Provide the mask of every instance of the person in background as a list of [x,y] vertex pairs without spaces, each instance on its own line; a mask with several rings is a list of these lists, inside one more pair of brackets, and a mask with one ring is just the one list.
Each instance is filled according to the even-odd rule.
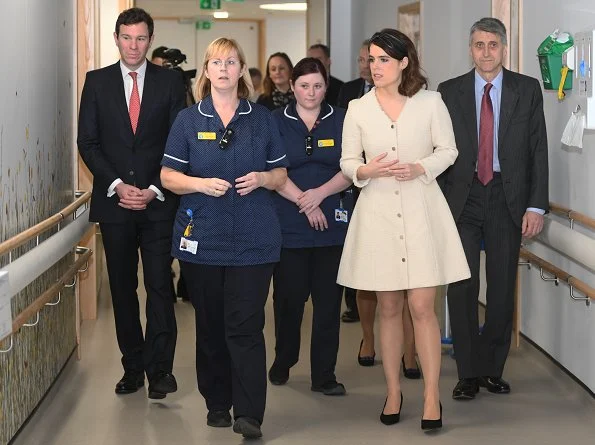
[[[172,267],[171,272],[172,281],[171,283],[173,299],[174,302],[177,302],[177,297],[181,298],[184,301],[189,301],[188,295],[185,288],[184,280],[181,273],[176,286],[174,286],[175,272]],[[167,59],[166,52],[169,49],[165,46],[159,46],[152,51],[151,58],[151,63],[155,64],[162,67],[164,63]]]
[[310,46],[307,53],[308,57],[316,58],[322,62],[328,74],[328,86],[325,99],[327,103],[333,106],[338,105],[338,100],[339,92],[343,84],[343,82],[331,75],[331,57],[330,48],[323,44],[315,44]]
[[305,302],[312,297],[313,315],[310,354],[311,376],[311,390],[328,395],[345,395],[345,386],[336,380],[335,369],[339,344],[340,316],[342,288],[336,281],[341,252],[352,207],[352,194],[345,192],[352,183],[340,170],[341,140],[344,110],[335,108],[324,102],[328,78],[323,64],[315,58],[304,58],[294,68],[290,83],[296,99],[284,108],[275,110],[273,116],[278,125],[289,158],[288,179],[277,191],[275,202],[281,225],[283,240],[281,259],[274,272],[275,360],[269,371],[269,379],[273,384],[282,385],[288,381],[290,368],[298,362],[300,347],[300,334]]
[[263,105],[271,110],[283,107],[290,103],[295,98],[290,87],[290,80],[292,73],[293,65],[289,57],[284,52],[278,52],[271,55],[267,62],[266,74],[263,83],[263,92],[257,100],[257,103]]
[[235,40],[220,37],[207,46],[195,93],[199,103],[182,111],[172,127],[163,157],[161,177],[165,187],[181,196],[173,231],[172,255],[179,260],[196,316],[196,362],[198,386],[208,408],[207,425],[214,427],[231,427],[231,407],[235,419],[233,430],[247,438],[261,438],[266,396],[266,361],[263,331],[265,320],[264,310],[274,266],[279,260],[281,245],[281,230],[273,202],[273,191],[282,186],[286,179],[287,160],[276,125],[267,109],[248,100],[251,92],[251,83],[243,51]]
[[403,333],[403,308],[406,291],[414,326],[415,340],[424,375],[424,404],[421,429],[430,430],[442,427],[442,412],[439,395],[439,382],[441,355],[440,331],[434,309],[436,286],[469,278],[470,273],[452,215],[435,178],[454,162],[457,152],[449,114],[438,93],[426,91],[427,80],[422,74],[416,49],[412,41],[402,32],[392,29],[385,29],[372,35],[370,46],[370,67],[375,87],[370,93],[350,102],[344,124],[341,169],[362,190],[348,230],[338,275],[338,283],[354,288],[375,291],[380,309],[380,341],[388,395],[379,418],[383,424],[390,425],[399,422],[403,399],[399,375],[402,355]]
[[[480,386],[493,393],[505,394],[510,392],[510,386],[502,376],[511,341],[515,289],[521,237],[531,238],[543,230],[543,213],[549,208],[548,187],[548,148],[541,87],[536,79],[507,70],[502,65],[507,53],[506,29],[502,22],[494,18],[483,18],[472,25],[469,40],[470,53],[476,66],[468,73],[440,84],[438,88],[451,115],[460,156],[454,164],[441,175],[440,182],[456,223],[472,273],[471,278],[448,286],[448,303],[459,380],[451,396],[456,400],[473,400]],[[480,251],[483,240],[486,258],[487,302],[483,330],[479,334],[478,301],[480,285]]]
[[254,90],[254,93],[252,94],[250,99],[255,103],[262,92],[262,72],[257,68],[253,67],[249,68],[249,72]]
[[168,49],[168,48],[164,46],[160,46],[156,48],[152,51],[151,58],[151,63],[153,63],[159,66],[162,66],[166,58],[165,53]]
[[[172,372],[177,333],[171,282],[171,229],[179,198],[163,187],[160,178],[160,162],[171,125],[184,104],[183,82],[180,74],[148,63],[146,56],[153,40],[154,22],[150,15],[139,7],[122,11],[117,20],[113,38],[120,53],[120,61],[105,68],[88,72],[81,97],[77,143],[81,157],[93,175],[93,190],[89,220],[99,222],[104,245],[118,342],[122,355],[124,375],[114,388],[117,394],[133,393],[143,386],[145,372],[149,380],[148,397],[158,400],[177,390],[177,383]],[[142,257],[144,283],[146,290],[146,327],[144,335],[139,316],[138,287],[138,249]]]

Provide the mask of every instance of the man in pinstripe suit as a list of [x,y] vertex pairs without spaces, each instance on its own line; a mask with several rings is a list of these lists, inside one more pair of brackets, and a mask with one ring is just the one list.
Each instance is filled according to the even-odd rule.
[[[521,237],[533,237],[543,228],[543,215],[548,208],[548,148],[541,87],[536,79],[506,70],[501,66],[507,52],[505,27],[498,19],[484,18],[473,24],[470,34],[470,53],[476,66],[468,73],[442,83],[438,88],[451,115],[459,155],[456,161],[441,177],[439,181],[455,219],[471,271],[471,278],[449,286],[448,299],[459,380],[452,394],[455,400],[472,400],[481,386],[493,393],[504,394],[510,392],[510,385],[501,378],[510,346],[517,267]],[[480,247],[483,240],[486,255],[487,299],[485,323],[480,335],[478,327],[478,308]]]

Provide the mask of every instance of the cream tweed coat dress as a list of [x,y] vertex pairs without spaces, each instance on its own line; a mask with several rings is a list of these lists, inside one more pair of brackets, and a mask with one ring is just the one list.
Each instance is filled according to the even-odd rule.
[[[361,192],[351,219],[343,251],[337,280],[339,284],[356,289],[378,291],[389,291],[436,286],[470,278],[470,272],[455,223],[448,205],[436,181],[437,176],[454,163],[458,154],[450,117],[439,93],[423,90],[408,98],[397,120],[393,122],[382,109],[376,97],[376,89],[372,90],[361,98],[350,102],[344,123],[341,168],[344,174],[353,180],[356,186],[361,187]],[[357,168],[364,164],[364,156],[368,161],[385,151],[388,155],[384,160],[398,159],[403,163],[421,163],[426,173],[412,180],[398,181],[393,177],[377,178],[361,181],[356,178]]]

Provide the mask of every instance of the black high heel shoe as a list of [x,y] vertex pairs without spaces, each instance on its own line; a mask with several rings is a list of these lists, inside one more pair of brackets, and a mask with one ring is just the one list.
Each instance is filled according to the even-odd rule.
[[420,379],[421,377],[421,372],[419,367],[416,360],[416,368],[406,368],[404,360],[404,357],[402,357],[402,367],[404,376],[409,379]]
[[400,420],[400,413],[402,408],[403,402],[403,396],[401,392],[401,399],[400,404],[399,413],[393,414],[386,414],[384,413],[384,409],[385,409],[388,397],[385,399],[385,403],[381,412],[380,417],[380,421],[385,425],[392,425],[398,423]]
[[371,356],[361,356],[361,349],[363,345],[363,340],[362,338],[360,345],[358,353],[358,362],[360,366],[371,367],[369,366],[374,366],[375,362],[375,353]]
[[421,429],[425,431],[425,432],[429,432],[437,430],[441,428],[442,428],[442,406],[440,402],[440,415],[439,419],[437,419],[431,420],[422,418],[421,421]]

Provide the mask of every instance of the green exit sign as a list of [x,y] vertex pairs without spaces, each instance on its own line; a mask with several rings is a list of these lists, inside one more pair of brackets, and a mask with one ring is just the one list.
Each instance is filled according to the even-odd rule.
[[210,30],[212,25],[212,22],[210,21],[196,21],[195,26],[196,30]]
[[217,9],[221,9],[221,0],[200,0],[200,9],[213,10]]

